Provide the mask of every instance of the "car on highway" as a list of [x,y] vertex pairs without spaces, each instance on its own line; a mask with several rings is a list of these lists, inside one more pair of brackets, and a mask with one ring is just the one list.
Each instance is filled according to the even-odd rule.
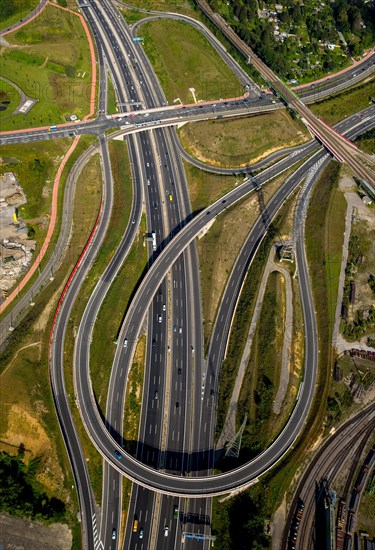
[[162,317],[163,316],[159,315],[157,317],[159,323],[163,322],[162,321]]
[[146,166],[149,167],[150,165],[149,161],[148,163],[147,161]]
[[140,529],[139,534],[139,538],[142,539],[143,539],[144,532],[143,529]]
[[137,532],[138,530],[138,520],[136,517],[133,522],[133,532]]
[[126,348],[127,348],[127,344],[128,342],[126,337],[124,340],[123,347]]
[[164,312],[165,310],[166,312],[166,306],[164,303],[162,308]]
[[154,396],[155,400],[158,400],[158,393],[156,390]]
[[176,405],[176,409],[180,407],[180,404],[177,400],[175,407]]
[[169,194],[169,199],[172,203],[173,200],[173,198],[172,194]]
[[177,519],[178,517],[179,512],[178,505],[174,505],[173,511],[173,515],[174,519]]
[[115,450],[114,453],[117,459],[118,458],[120,461],[123,457],[122,455],[119,451]]
[[182,327],[179,328],[179,333],[182,334]]
[[173,332],[177,332],[177,327],[175,324],[173,327]]
[[165,526],[164,529],[164,537],[168,537],[169,531],[169,530],[168,526]]
[[113,529],[112,532],[112,540],[115,540],[116,538],[116,529]]

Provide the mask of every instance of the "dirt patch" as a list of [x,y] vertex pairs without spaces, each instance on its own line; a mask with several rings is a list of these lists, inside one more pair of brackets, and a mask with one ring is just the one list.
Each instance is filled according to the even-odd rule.
[[0,548],[7,550],[37,550],[44,549],[65,550],[70,550],[72,546],[72,533],[66,524],[54,524],[47,526],[28,520],[10,516],[7,514],[0,514]]
[[47,491],[55,493],[62,490],[63,480],[63,475],[57,458],[56,453],[46,432],[38,420],[33,416],[24,408],[17,404],[12,404],[8,410],[7,421],[7,429],[6,433],[1,435],[0,444],[0,449],[14,455],[22,442],[25,447],[25,454],[23,459],[26,464],[36,457],[41,457],[41,460],[36,477],[39,482],[45,487]]
[[47,55],[44,61],[40,66],[40,68],[44,68],[46,65],[48,61],[49,57]]
[[39,317],[37,322],[38,330],[43,333],[46,327],[52,311],[56,308],[57,302],[65,285],[65,279],[60,286],[55,292],[49,301]]
[[271,530],[272,538],[272,550],[278,550],[281,548],[282,536],[284,528],[286,517],[287,510],[286,499],[285,494],[282,502],[275,512],[273,517]]

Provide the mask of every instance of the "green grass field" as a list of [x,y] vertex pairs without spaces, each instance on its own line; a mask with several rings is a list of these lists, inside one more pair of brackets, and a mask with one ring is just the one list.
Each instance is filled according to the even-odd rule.
[[[149,10],[162,11],[167,11],[191,14],[193,11],[190,5],[184,0],[133,0],[130,4],[132,6]],[[148,14],[142,14],[144,18]],[[135,9],[133,13],[136,13]]]
[[38,0],[3,0],[2,4],[2,8],[0,11],[0,30],[5,29],[23,19],[39,4]]
[[155,70],[169,103],[173,103],[174,99],[179,97],[183,103],[193,103],[193,97],[188,88],[194,88],[198,100],[205,100],[234,97],[244,94],[243,88],[232,72],[224,63],[210,44],[198,31],[186,23],[166,20],[148,23],[141,27],[138,34],[144,38],[143,47]]
[[318,115],[326,122],[332,126],[347,117],[369,106],[371,99],[374,95],[375,78],[371,78],[366,84],[327,100],[310,106],[310,108],[314,114]]
[[107,76],[108,85],[107,104],[107,113],[110,114],[114,114],[118,112],[117,106],[116,103],[116,97],[114,88],[110,77],[108,73]]
[[12,130],[34,126],[54,124],[65,122],[65,115],[75,114],[82,119],[89,111],[89,103],[91,87],[91,70],[89,46],[84,30],[78,17],[53,6],[47,6],[40,16],[21,29],[6,36],[10,46],[2,49],[1,56],[1,74],[17,84],[30,97],[39,101],[26,115],[19,115],[3,120],[1,130]]
[[231,120],[218,120],[198,122],[185,125],[179,130],[179,136],[184,147],[190,154],[199,159],[212,165],[230,167],[246,166],[259,160],[276,150],[298,144],[308,140],[310,136],[301,122],[290,117],[286,110],[280,110],[273,113]]

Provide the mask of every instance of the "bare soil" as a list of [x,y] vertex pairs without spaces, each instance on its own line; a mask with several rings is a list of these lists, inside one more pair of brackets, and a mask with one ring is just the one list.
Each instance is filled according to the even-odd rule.
[[7,514],[0,514],[0,546],[1,550],[39,550],[43,549],[66,550],[70,550],[72,546],[72,533],[66,524],[54,524],[47,526],[29,520],[13,517]]

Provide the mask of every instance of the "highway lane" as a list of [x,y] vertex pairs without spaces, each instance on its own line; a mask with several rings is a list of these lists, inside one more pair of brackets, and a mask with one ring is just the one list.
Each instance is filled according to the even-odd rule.
[[[211,494],[224,494],[243,482],[253,479],[277,462],[296,438],[302,427],[311,401],[313,381],[307,368],[308,376],[304,383],[299,399],[288,423],[280,435],[269,448],[249,463],[236,470],[221,475],[204,478],[181,478],[152,470],[141,464],[128,455],[123,461],[112,457],[115,443],[106,432],[93,404],[90,381],[87,377],[87,373],[77,370],[76,375],[77,397],[81,403],[86,403],[86,407],[81,410],[83,420],[94,443],[103,455],[119,470],[140,483],[166,493],[186,495],[193,497]],[[144,313],[150,301],[149,295],[153,295],[169,267],[171,260],[183,251],[205,224],[226,208],[241,198],[253,188],[252,182],[246,182],[199,214],[177,234],[154,263],[142,282],[129,309],[120,333],[122,337],[128,336],[131,341],[136,338],[138,326],[142,324]],[[121,365],[115,363],[119,386],[126,375],[126,363],[133,350],[130,345],[121,356]],[[286,198],[278,192],[268,205],[270,220]],[[289,181],[284,194],[290,194],[293,183]]]
[[[176,170],[180,169],[180,180],[176,173],[168,183],[169,190],[166,189],[166,195],[173,200],[166,203],[173,209],[180,203],[184,204],[183,196],[178,201],[178,195],[180,188],[185,189],[185,204],[189,204],[189,199],[184,175],[181,163],[177,155],[172,163],[171,161],[171,168],[175,167]],[[135,70],[142,66],[142,71],[138,71],[139,84],[142,85],[142,79],[147,82],[152,92],[152,96],[158,100],[160,104],[165,104],[165,98],[155,77],[153,71],[150,70],[147,58],[143,55],[135,65]],[[174,419],[179,418],[180,422],[180,428],[177,427],[175,421],[173,426],[169,426],[169,433],[172,433],[172,439],[175,433],[178,439],[183,426],[187,423],[186,414],[186,403],[180,405],[180,401],[175,399],[171,400],[169,417]],[[180,320],[178,310],[175,313],[177,321],[175,326],[179,326],[178,332],[174,333],[171,347],[172,349],[173,360],[176,364],[184,364],[186,368],[186,372],[190,373],[189,360],[178,359],[175,352],[176,346],[179,352],[184,343],[183,338],[180,334],[185,332],[185,322],[177,322]],[[172,292],[175,294],[179,292],[179,287],[183,289],[184,283],[181,278],[183,270],[181,265],[175,265],[176,275],[173,281]],[[186,386],[183,380],[185,374],[179,374],[182,368],[176,369],[172,369],[171,382],[172,387],[177,388],[177,385],[181,388]],[[194,295],[196,298],[195,310],[199,310],[199,314],[195,316],[197,320],[195,321],[194,326],[197,333],[201,335],[201,319],[199,297],[199,293],[195,290]],[[173,153],[172,143],[169,152],[169,157],[163,160],[159,153],[159,161],[160,165],[168,169],[169,162]],[[195,267],[195,275],[190,280],[195,283],[194,287],[199,289],[199,275],[197,267],[197,259],[194,264],[193,271]],[[177,297],[172,297],[172,303],[174,300],[176,304],[186,302],[186,296],[183,300]],[[173,219],[173,214],[171,217],[172,227],[179,225],[181,219]],[[165,539],[160,537],[156,544],[158,548],[163,544]],[[198,346],[198,348],[196,352],[198,359],[201,351]],[[177,404],[179,404],[178,409],[178,414],[176,414]],[[163,515],[163,502],[162,504],[161,514]],[[177,338],[175,347],[173,340]],[[181,415],[181,411],[184,411],[185,415]],[[164,148],[167,149],[167,144],[164,144]],[[163,135],[158,130],[157,134]],[[147,545],[147,540],[142,543]],[[166,176],[165,181],[169,181]],[[180,346],[178,340],[181,339]],[[177,376],[177,380],[172,379]],[[188,383],[186,387],[191,387]],[[167,449],[171,446],[167,444]],[[172,531],[169,536],[173,536]],[[168,462],[168,456],[165,461]],[[187,284],[187,292],[189,286]],[[136,56],[133,59],[135,62]],[[183,451],[183,448],[179,450]]]
[[[119,63],[121,63],[120,57],[119,59]],[[152,185],[151,184],[150,189],[152,189]],[[154,315],[153,317],[155,317]],[[117,55],[118,55],[118,54],[117,53]],[[165,166],[166,166],[166,165],[165,164]]]
[[[125,61],[125,52],[120,50],[117,43],[113,44],[111,32],[101,13],[96,10],[94,3],[89,10],[85,10],[85,14],[95,36],[100,38],[105,53],[103,52],[110,72],[121,112],[138,99],[133,86],[126,84],[132,82],[132,75]],[[117,548],[119,541],[121,522],[122,498],[122,483],[121,476],[104,462],[103,472],[102,515],[101,519],[100,532],[105,548]],[[136,209],[140,217],[142,191],[138,188],[143,186],[146,181],[146,166],[150,166],[150,145],[147,136],[128,137],[128,143],[134,182],[137,189],[135,193]],[[95,315],[91,317],[93,323],[97,316],[97,312],[118,269],[128,252],[128,247],[132,243],[133,235],[124,234],[123,242],[128,246],[121,246],[122,254],[114,258],[106,283],[106,287],[96,287],[96,301],[89,306],[97,310]],[[106,418],[108,426],[113,426],[113,430],[120,444],[122,443],[122,429],[123,411],[114,410],[116,402],[113,396],[108,397],[106,409]],[[139,218],[132,216],[132,220],[139,222]],[[147,180],[151,183],[151,174]],[[92,333],[93,325],[88,332]],[[141,142],[147,140],[147,144]]]
[[[95,499],[92,492],[87,467],[86,459],[83,453],[71,413],[70,396],[66,393],[63,368],[59,370],[51,368],[50,373],[52,392],[57,415],[65,444],[71,464],[77,487],[82,527],[82,539],[84,548],[95,549],[101,548],[97,543],[97,532],[94,528],[97,524]],[[109,160],[106,141],[102,139],[100,143],[104,187],[103,188],[103,198],[101,207],[100,220],[89,247],[86,252],[85,262],[81,264],[79,271],[84,277],[90,268],[106,232],[113,202]],[[56,311],[53,328],[51,332],[50,350],[52,354],[56,347],[57,340],[64,340],[67,323],[59,324],[59,316],[64,316],[64,312],[70,314],[70,309],[67,303],[63,300],[59,302],[60,309]],[[66,293],[75,299],[84,279],[75,278]],[[63,347],[59,345],[60,363],[63,367]]]

